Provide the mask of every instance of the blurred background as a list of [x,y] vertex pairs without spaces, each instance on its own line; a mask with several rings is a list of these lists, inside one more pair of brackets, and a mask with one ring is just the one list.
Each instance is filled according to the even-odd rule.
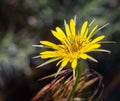
[[56,25],[64,28],[64,19],[66,19],[68,23],[70,19],[77,15],[77,27],[80,28],[81,24],[86,20],[91,21],[95,18],[96,19],[95,24],[99,24],[101,26],[109,22],[109,25],[105,28],[104,28],[95,35],[106,34],[106,40],[109,40],[117,42],[114,44],[104,44],[102,47],[111,51],[111,54],[101,53],[95,53],[91,55],[96,58],[100,63],[95,63],[88,60],[89,67],[95,70],[102,75],[104,79],[103,79],[105,86],[103,94],[101,97],[100,101],[120,101],[120,95],[119,97],[120,91],[120,1],[118,0],[0,0],[0,101],[29,101],[34,95],[41,87],[41,83],[36,81],[38,78],[56,71],[54,63],[50,65],[50,64],[43,68],[36,69],[35,67],[45,61],[44,60],[38,59],[32,59],[32,57],[38,55],[42,49],[38,48],[32,47],[33,44],[39,44],[39,40],[48,40],[54,42],[57,40],[51,35],[51,29],[55,29]]

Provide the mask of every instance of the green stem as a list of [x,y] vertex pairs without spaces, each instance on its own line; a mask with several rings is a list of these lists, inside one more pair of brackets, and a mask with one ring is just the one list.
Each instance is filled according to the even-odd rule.
[[72,91],[71,91],[69,96],[68,97],[68,101],[72,101],[74,94],[79,82],[83,69],[83,61],[81,60],[79,60],[76,68],[76,73],[75,71],[76,75],[73,87]]

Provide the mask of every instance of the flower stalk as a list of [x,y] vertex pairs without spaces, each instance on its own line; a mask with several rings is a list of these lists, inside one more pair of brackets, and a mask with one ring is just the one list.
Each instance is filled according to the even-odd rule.
[[75,71],[77,72],[75,72],[76,74],[74,78],[74,83],[73,88],[68,97],[68,101],[72,101],[74,95],[77,87],[79,83],[81,76],[81,75],[83,72],[83,60],[79,60]]

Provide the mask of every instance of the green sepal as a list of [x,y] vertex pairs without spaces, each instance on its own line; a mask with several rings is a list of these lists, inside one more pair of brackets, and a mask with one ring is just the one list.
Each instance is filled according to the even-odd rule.
[[51,59],[50,59],[40,65],[35,68],[38,68],[44,66],[55,61],[59,60],[61,58],[53,58]]

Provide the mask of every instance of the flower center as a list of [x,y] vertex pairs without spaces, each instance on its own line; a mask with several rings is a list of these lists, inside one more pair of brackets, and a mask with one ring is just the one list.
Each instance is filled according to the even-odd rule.
[[90,42],[86,40],[86,38],[81,37],[83,36],[77,35],[73,38],[67,38],[63,43],[64,48],[63,49],[65,57],[66,56],[74,58],[78,58],[78,56],[80,53],[84,53],[85,49],[85,48],[88,44]]

